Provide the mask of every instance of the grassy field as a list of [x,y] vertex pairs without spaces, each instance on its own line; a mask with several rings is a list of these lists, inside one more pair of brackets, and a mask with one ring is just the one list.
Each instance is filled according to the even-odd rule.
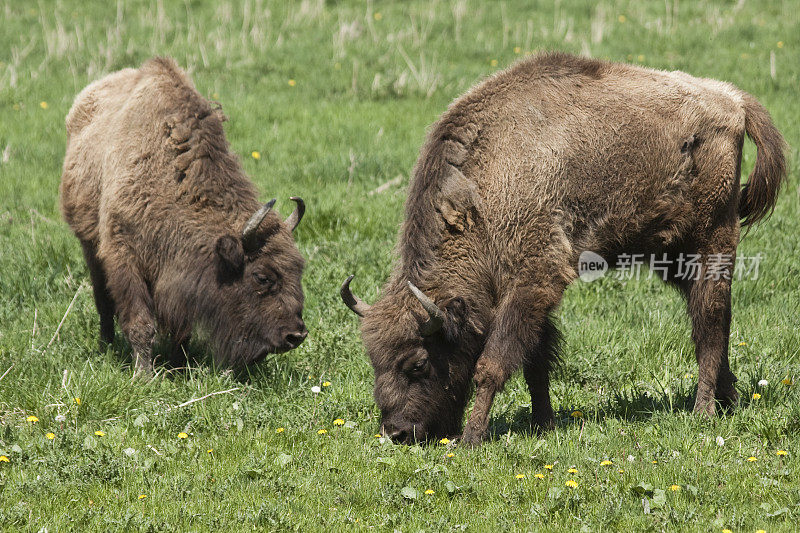
[[[369,529],[411,531],[554,530],[793,531],[800,522],[800,231],[797,148],[800,144],[800,17],[794,1],[605,2],[353,1],[202,1],[0,0],[0,530],[274,530]],[[734,414],[707,421],[690,414],[697,374],[684,303],[657,280],[578,282],[569,289],[559,314],[565,337],[563,364],[555,376],[552,393],[558,428],[540,440],[526,431],[530,400],[521,376],[515,376],[494,403],[490,441],[476,451],[442,444],[406,448],[376,437],[379,414],[372,400],[372,371],[361,346],[356,317],[339,301],[338,286],[348,273],[358,274],[353,288],[371,303],[388,275],[408,178],[427,128],[454,98],[482,78],[533,51],[556,49],[727,80],[758,97],[791,145],[790,179],[771,220],[751,231],[739,248],[742,255],[764,254],[758,279],[735,282],[730,356],[743,400]],[[119,331],[113,349],[97,353],[99,323],[78,242],[59,218],[57,192],[65,143],[64,117],[79,89],[110,71],[139,64],[152,55],[171,55],[191,73],[200,92],[224,105],[229,140],[265,199],[279,197],[278,210],[289,211],[288,195],[302,195],[309,209],[295,236],[309,264],[304,280],[309,338],[298,350],[268,359],[241,376],[200,363],[186,368],[162,368],[154,381],[133,380],[128,366],[130,349]],[[747,174],[754,163],[754,149],[748,142],[743,165]]]

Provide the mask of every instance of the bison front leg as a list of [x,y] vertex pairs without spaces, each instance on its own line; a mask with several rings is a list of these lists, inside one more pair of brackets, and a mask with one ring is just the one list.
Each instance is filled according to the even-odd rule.
[[549,290],[527,287],[515,289],[512,295],[501,306],[484,349],[477,362],[474,378],[476,386],[476,395],[473,409],[462,436],[462,442],[472,445],[480,444],[487,437],[490,410],[495,396],[515,370],[525,364],[525,377],[531,391],[533,406],[533,419],[538,427],[548,428],[553,426],[553,414],[549,396],[549,360],[541,358],[551,352],[549,346],[558,337],[547,316],[557,304],[564,290]]
[[145,281],[140,273],[134,268],[135,260],[131,255],[124,252],[128,249],[122,244],[113,250],[105,262],[109,289],[116,305],[120,327],[131,346],[133,350],[133,361],[136,374],[151,376],[153,372],[152,349],[156,334],[156,323],[154,314],[152,297]]
[[103,266],[97,256],[95,247],[92,242],[82,240],[81,243],[85,260],[88,268],[93,289],[93,293],[96,306],[100,319],[100,327],[101,349],[103,349],[102,343],[109,344],[113,343],[114,337],[114,303],[112,299],[107,286],[107,282]]
[[558,358],[558,350],[560,338],[560,333],[550,317],[544,320],[539,343],[534,350],[528,352],[523,365],[524,376],[531,398],[531,429],[539,434],[555,427],[555,420],[550,398],[549,387],[550,383],[549,376],[551,370]]

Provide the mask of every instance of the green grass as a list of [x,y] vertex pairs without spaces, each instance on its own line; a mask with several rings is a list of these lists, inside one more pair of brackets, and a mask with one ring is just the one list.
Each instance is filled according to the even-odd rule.
[[[411,2],[135,1],[115,3],[97,0],[24,2],[0,0],[0,455],[10,458],[0,464],[0,530],[304,530],[366,528],[407,531],[428,530],[795,530],[800,519],[800,384],[784,386],[784,377],[800,382],[800,286],[797,147],[800,143],[800,21],[794,1],[760,2],[541,2],[415,1]],[[733,414],[708,421],[690,414],[697,372],[684,306],[677,294],[655,281],[575,283],[558,313],[565,334],[564,363],[555,376],[552,390],[558,428],[539,441],[526,430],[530,401],[521,376],[515,376],[494,403],[491,440],[479,449],[396,446],[375,437],[379,414],[372,400],[372,372],[361,345],[355,316],[339,301],[338,286],[348,273],[357,273],[354,290],[371,302],[389,273],[408,177],[427,128],[454,98],[489,73],[539,49],[557,49],[726,80],[755,95],[767,107],[792,148],[791,176],[772,219],[750,232],[739,248],[743,255],[765,254],[759,278],[735,283],[730,357],[744,401]],[[221,102],[228,116],[227,135],[265,199],[279,197],[278,210],[289,211],[288,195],[302,195],[309,210],[295,237],[309,264],[304,279],[310,337],[299,349],[267,360],[239,376],[202,364],[186,369],[165,369],[151,382],[134,381],[127,366],[130,350],[120,333],[112,350],[97,353],[99,326],[79,245],[58,214],[57,191],[65,141],[63,119],[75,95],[90,81],[158,54],[173,56],[190,71],[201,93]],[[748,143],[743,171],[752,169],[755,151]],[[399,175],[403,181],[377,194],[369,193]],[[225,391],[180,408],[182,402]],[[330,381],[317,396],[309,388]]]

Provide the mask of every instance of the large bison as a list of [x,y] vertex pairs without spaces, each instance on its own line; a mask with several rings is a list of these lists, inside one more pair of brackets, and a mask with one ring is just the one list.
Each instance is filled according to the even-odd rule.
[[152,345],[157,331],[170,334],[176,347],[186,342],[195,325],[205,328],[215,346],[216,361],[236,366],[256,361],[267,353],[295,349],[308,334],[302,319],[303,295],[300,278],[305,264],[290,234],[303,217],[304,203],[295,197],[296,209],[284,222],[271,208],[275,200],[263,205],[258,202],[256,189],[229,148],[222,126],[225,116],[197,92],[188,76],[170,59],[155,58],[138,69],[124,69],[89,85],[78,95],[66,119],[68,141],[60,190],[62,214],[81,242],[92,282],[103,342],[114,340],[114,314],[132,347],[136,369],[149,374],[152,368]]
[[[520,365],[532,398],[532,428],[541,430],[553,427],[554,417],[549,395],[549,373],[557,357],[558,331],[551,318],[567,285],[576,278],[580,253],[590,250],[613,262],[627,253],[667,259],[666,279],[686,297],[699,369],[695,411],[713,414],[716,400],[724,404],[736,403],[735,377],[728,367],[728,343],[731,314],[731,275],[741,224],[749,225],[770,214],[785,175],[784,142],[759,102],[726,82],[549,52],[526,60],[486,80],[455,101],[432,128],[416,166],[407,199],[399,246],[399,259],[379,301],[370,307],[351,293],[347,279],[340,290],[344,302],[362,318],[361,333],[375,373],[374,397],[382,413],[382,433],[405,442],[459,434],[472,379],[476,388],[474,407],[461,439],[474,445],[485,439],[493,397]],[[747,184],[740,189],[740,164],[744,133],[756,143],[758,160]],[[680,272],[680,259],[689,253],[699,258],[699,275],[687,277]]]

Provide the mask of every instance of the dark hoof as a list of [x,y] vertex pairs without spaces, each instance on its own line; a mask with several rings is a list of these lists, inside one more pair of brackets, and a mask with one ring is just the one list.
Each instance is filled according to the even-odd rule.
[[461,437],[459,443],[462,445],[474,448],[480,446],[486,438],[486,432],[482,431],[476,431],[469,428],[466,428]]
[[725,412],[729,412],[735,409],[739,402],[739,396],[738,392],[734,389],[722,393],[717,396],[717,401],[720,405],[720,408]]
[[703,400],[697,399],[693,410],[695,414],[702,415],[708,417],[713,417],[715,414],[715,401]]
[[148,379],[152,379],[154,375],[154,366],[152,360],[141,356],[135,357],[135,363],[134,378]]
[[540,437],[545,435],[546,433],[555,429],[555,422],[553,418],[548,419],[540,420],[531,419],[531,430],[535,435]]

